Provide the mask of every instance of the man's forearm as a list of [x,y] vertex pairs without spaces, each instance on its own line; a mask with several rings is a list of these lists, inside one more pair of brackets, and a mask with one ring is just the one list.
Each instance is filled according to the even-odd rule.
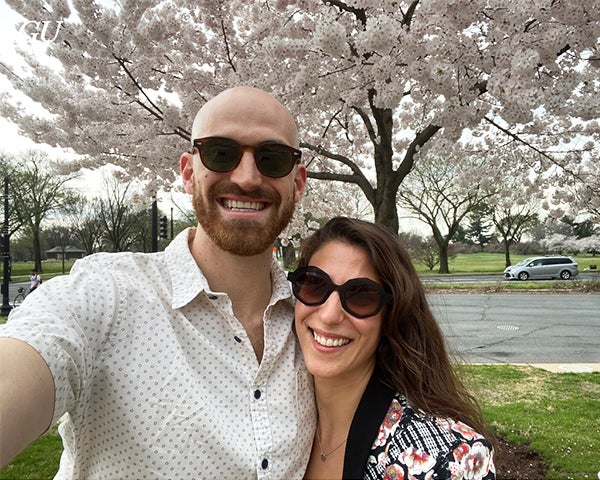
[[21,451],[48,429],[53,416],[54,404],[54,384],[52,375],[47,365],[38,352],[22,341],[9,338],[0,338],[0,468],[4,467]]

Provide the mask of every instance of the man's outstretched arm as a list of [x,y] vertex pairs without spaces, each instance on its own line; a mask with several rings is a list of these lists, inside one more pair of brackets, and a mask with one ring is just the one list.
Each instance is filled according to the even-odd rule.
[[52,374],[46,363],[37,351],[22,341],[10,338],[0,338],[0,468],[6,466],[15,456],[47,430],[53,417],[55,389]]

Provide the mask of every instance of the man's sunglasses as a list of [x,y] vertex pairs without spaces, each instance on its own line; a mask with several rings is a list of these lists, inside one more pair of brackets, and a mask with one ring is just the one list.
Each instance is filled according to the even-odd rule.
[[287,145],[273,142],[268,142],[255,146],[241,144],[231,139],[220,137],[208,137],[193,140],[193,146],[198,149],[201,160],[205,167],[214,172],[225,173],[234,170],[239,164],[245,150],[250,150],[253,154],[257,168],[261,174],[274,178],[280,178],[289,174],[301,158],[301,151]]
[[365,318],[373,316],[380,312],[383,306],[392,302],[392,295],[385,290],[383,286],[367,278],[357,278],[349,280],[342,285],[336,285],[326,273],[317,267],[306,266],[289,273],[287,278],[291,282],[294,295],[299,301],[308,306],[323,305],[333,291],[338,291],[342,306],[348,313],[357,318]]

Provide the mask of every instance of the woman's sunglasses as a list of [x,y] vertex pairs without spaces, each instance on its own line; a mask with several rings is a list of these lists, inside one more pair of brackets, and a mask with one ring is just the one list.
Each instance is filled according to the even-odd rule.
[[342,306],[348,313],[357,318],[365,318],[373,316],[380,312],[383,306],[392,302],[392,295],[385,290],[383,286],[367,278],[357,278],[349,280],[342,285],[336,285],[326,273],[317,267],[306,266],[289,273],[287,278],[291,282],[294,295],[299,301],[308,306],[323,305],[333,291],[338,291]]
[[205,167],[214,172],[225,173],[234,170],[240,163],[244,150],[251,150],[255,160],[257,168],[261,174],[274,178],[280,178],[288,175],[301,158],[301,151],[287,145],[271,142],[264,143],[256,146],[243,145],[231,139],[220,137],[208,137],[193,140],[193,146],[198,149],[201,160]]

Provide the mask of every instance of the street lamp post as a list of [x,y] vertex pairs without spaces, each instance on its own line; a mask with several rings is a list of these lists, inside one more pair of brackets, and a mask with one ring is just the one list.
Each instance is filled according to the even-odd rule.
[[155,196],[152,197],[151,212],[151,252],[158,252],[158,214],[157,201]]
[[9,178],[7,175],[4,179],[4,220],[0,240],[1,249],[0,250],[0,255],[3,260],[3,271],[2,294],[2,304],[0,308],[0,315],[6,316],[10,313],[11,309],[9,301],[10,264],[10,252],[9,229]]

